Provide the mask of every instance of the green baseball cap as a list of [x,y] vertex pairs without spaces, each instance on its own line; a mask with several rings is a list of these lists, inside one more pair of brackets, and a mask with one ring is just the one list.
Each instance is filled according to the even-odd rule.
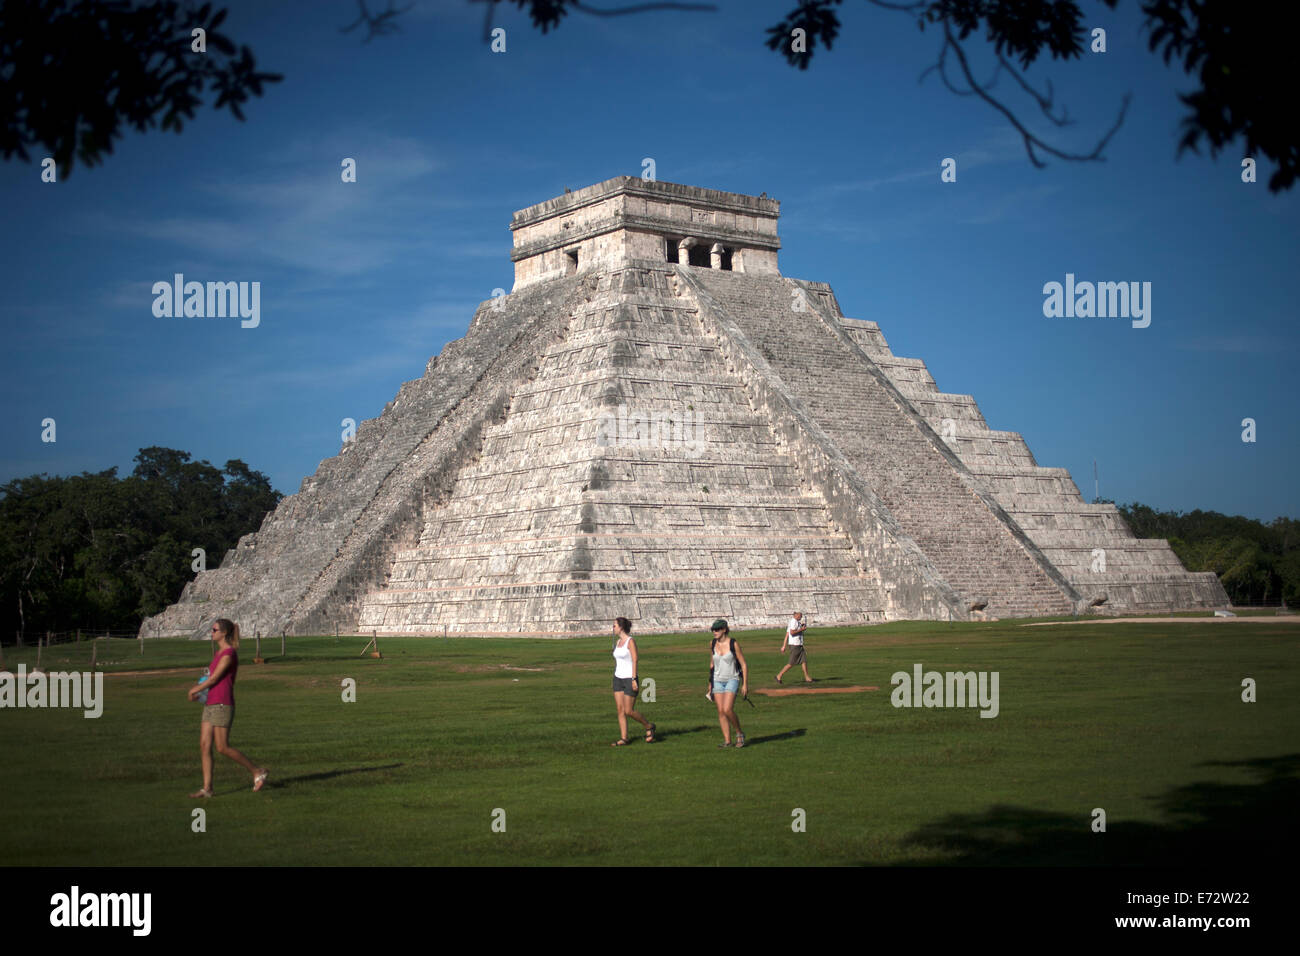
[[730,629],[725,619],[718,619],[713,622],[711,629],[713,631]]

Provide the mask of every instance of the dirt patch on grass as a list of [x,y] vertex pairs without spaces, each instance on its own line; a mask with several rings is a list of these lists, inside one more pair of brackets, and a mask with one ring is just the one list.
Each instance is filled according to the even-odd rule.
[[822,694],[855,693],[880,690],[879,686],[850,686],[848,687],[801,687],[767,688],[755,689],[752,693],[761,694],[767,696],[784,696],[810,694]]
[[196,671],[196,667],[192,666],[186,667],[178,667],[158,669],[142,670],[114,671],[102,671],[105,675],[110,677],[117,676],[144,676],[190,672]]
[[1101,618],[1073,621],[1036,622],[1019,626],[1049,626],[1079,624],[1146,623],[1223,623],[1240,622],[1284,624],[1296,624],[1300,621],[1286,616],[1279,617],[1259,616],[1240,616],[1231,618],[1219,617],[1129,617]]
[[[106,670],[102,671],[107,677],[124,676],[146,676],[185,673],[201,673],[198,665],[167,668],[142,670],[124,670],[120,671]],[[261,665],[254,665],[251,661],[246,665],[241,665],[240,679],[258,674],[264,674],[269,672],[260,670]],[[259,670],[253,670],[256,666]],[[247,666],[247,671],[243,670]]]

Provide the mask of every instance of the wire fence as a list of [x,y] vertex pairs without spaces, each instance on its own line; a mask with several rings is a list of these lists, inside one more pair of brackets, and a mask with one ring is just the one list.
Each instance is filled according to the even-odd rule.
[[10,639],[2,642],[8,646],[16,647],[35,646],[42,643],[46,646],[51,646],[68,643],[80,643],[86,641],[102,639],[115,640],[137,640],[140,633],[136,630],[100,628],[98,629],[80,629],[69,631],[48,631],[39,633],[25,632],[14,632]]
[[[0,647],[17,648],[33,648],[40,645],[49,646],[98,640],[150,642],[157,640],[172,640],[188,636],[175,634],[142,636],[137,629],[105,628],[82,628],[67,631],[22,632],[16,631],[0,635]],[[247,628],[240,627],[242,639],[247,642],[260,641],[270,646],[274,643],[284,644],[285,640],[296,637],[373,638],[376,632],[376,628],[352,629],[342,629],[335,625],[333,633],[319,632],[291,633],[282,629],[269,633],[263,633],[260,627],[252,626]],[[448,626],[444,624],[441,637],[450,637]]]
[[[102,649],[124,649],[127,642],[135,643],[137,654],[144,657],[146,645],[152,641],[169,639],[142,636],[138,630],[106,628],[84,628],[66,631],[48,631],[38,634],[14,631],[11,635],[0,636],[0,654],[7,648],[20,651],[33,648],[57,648],[67,645],[97,644]],[[1272,612],[1282,615],[1296,614],[1296,609],[1287,606],[1285,601],[1265,604],[1230,604],[1230,610],[1260,613]],[[245,634],[245,640],[254,644],[259,654],[263,643],[270,649],[279,643],[281,654],[285,653],[286,633],[263,635],[259,631]],[[344,634],[336,627],[334,635],[336,640],[342,637],[373,638],[377,636],[373,629]],[[442,636],[449,636],[445,628]]]
[[[33,634],[13,635],[15,642],[0,644],[0,672],[49,671],[106,669],[124,673],[143,668],[181,669],[195,665],[199,657],[205,663],[210,650],[206,641],[173,637],[143,639],[138,632],[112,628],[43,633],[38,639]],[[345,657],[366,656],[381,658],[379,639],[374,633],[344,633],[341,628],[337,634],[294,635],[283,633],[268,636],[257,633],[243,637],[239,648],[250,656],[253,663],[287,659],[291,653],[318,657],[332,653]],[[331,639],[329,651],[323,648],[321,638]]]

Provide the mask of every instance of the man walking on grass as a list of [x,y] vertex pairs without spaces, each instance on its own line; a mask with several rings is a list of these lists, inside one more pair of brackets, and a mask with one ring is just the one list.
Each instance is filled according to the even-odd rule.
[[789,661],[777,675],[776,680],[778,684],[783,684],[782,677],[788,670],[796,664],[801,665],[805,683],[813,683],[808,671],[803,636],[807,626],[804,622],[802,612],[795,611],[788,625],[786,635],[781,647],[781,653],[785,653],[788,645],[790,652]]

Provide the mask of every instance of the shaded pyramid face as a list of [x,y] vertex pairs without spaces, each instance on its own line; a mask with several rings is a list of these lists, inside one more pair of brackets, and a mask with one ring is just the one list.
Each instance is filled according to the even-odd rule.
[[1164,541],[1134,540],[1113,505],[1085,504],[1065,470],[1039,467],[1017,433],[990,431],[971,396],[940,393],[921,361],[893,356],[875,323],[844,318],[829,286],[782,278],[776,268],[775,201],[621,177],[516,213],[516,291],[479,307],[466,337],[450,344],[389,404],[214,570],[200,574],[175,605],[143,625],[146,634],[198,633],[211,617],[229,616],[249,631],[561,635],[606,632],[614,616],[629,616],[640,630],[703,630],[717,616],[741,627],[779,625],[796,609],[822,624],[1070,613],[1099,604],[1108,610],[1225,606],[1228,600],[1214,575],[1186,573]]

